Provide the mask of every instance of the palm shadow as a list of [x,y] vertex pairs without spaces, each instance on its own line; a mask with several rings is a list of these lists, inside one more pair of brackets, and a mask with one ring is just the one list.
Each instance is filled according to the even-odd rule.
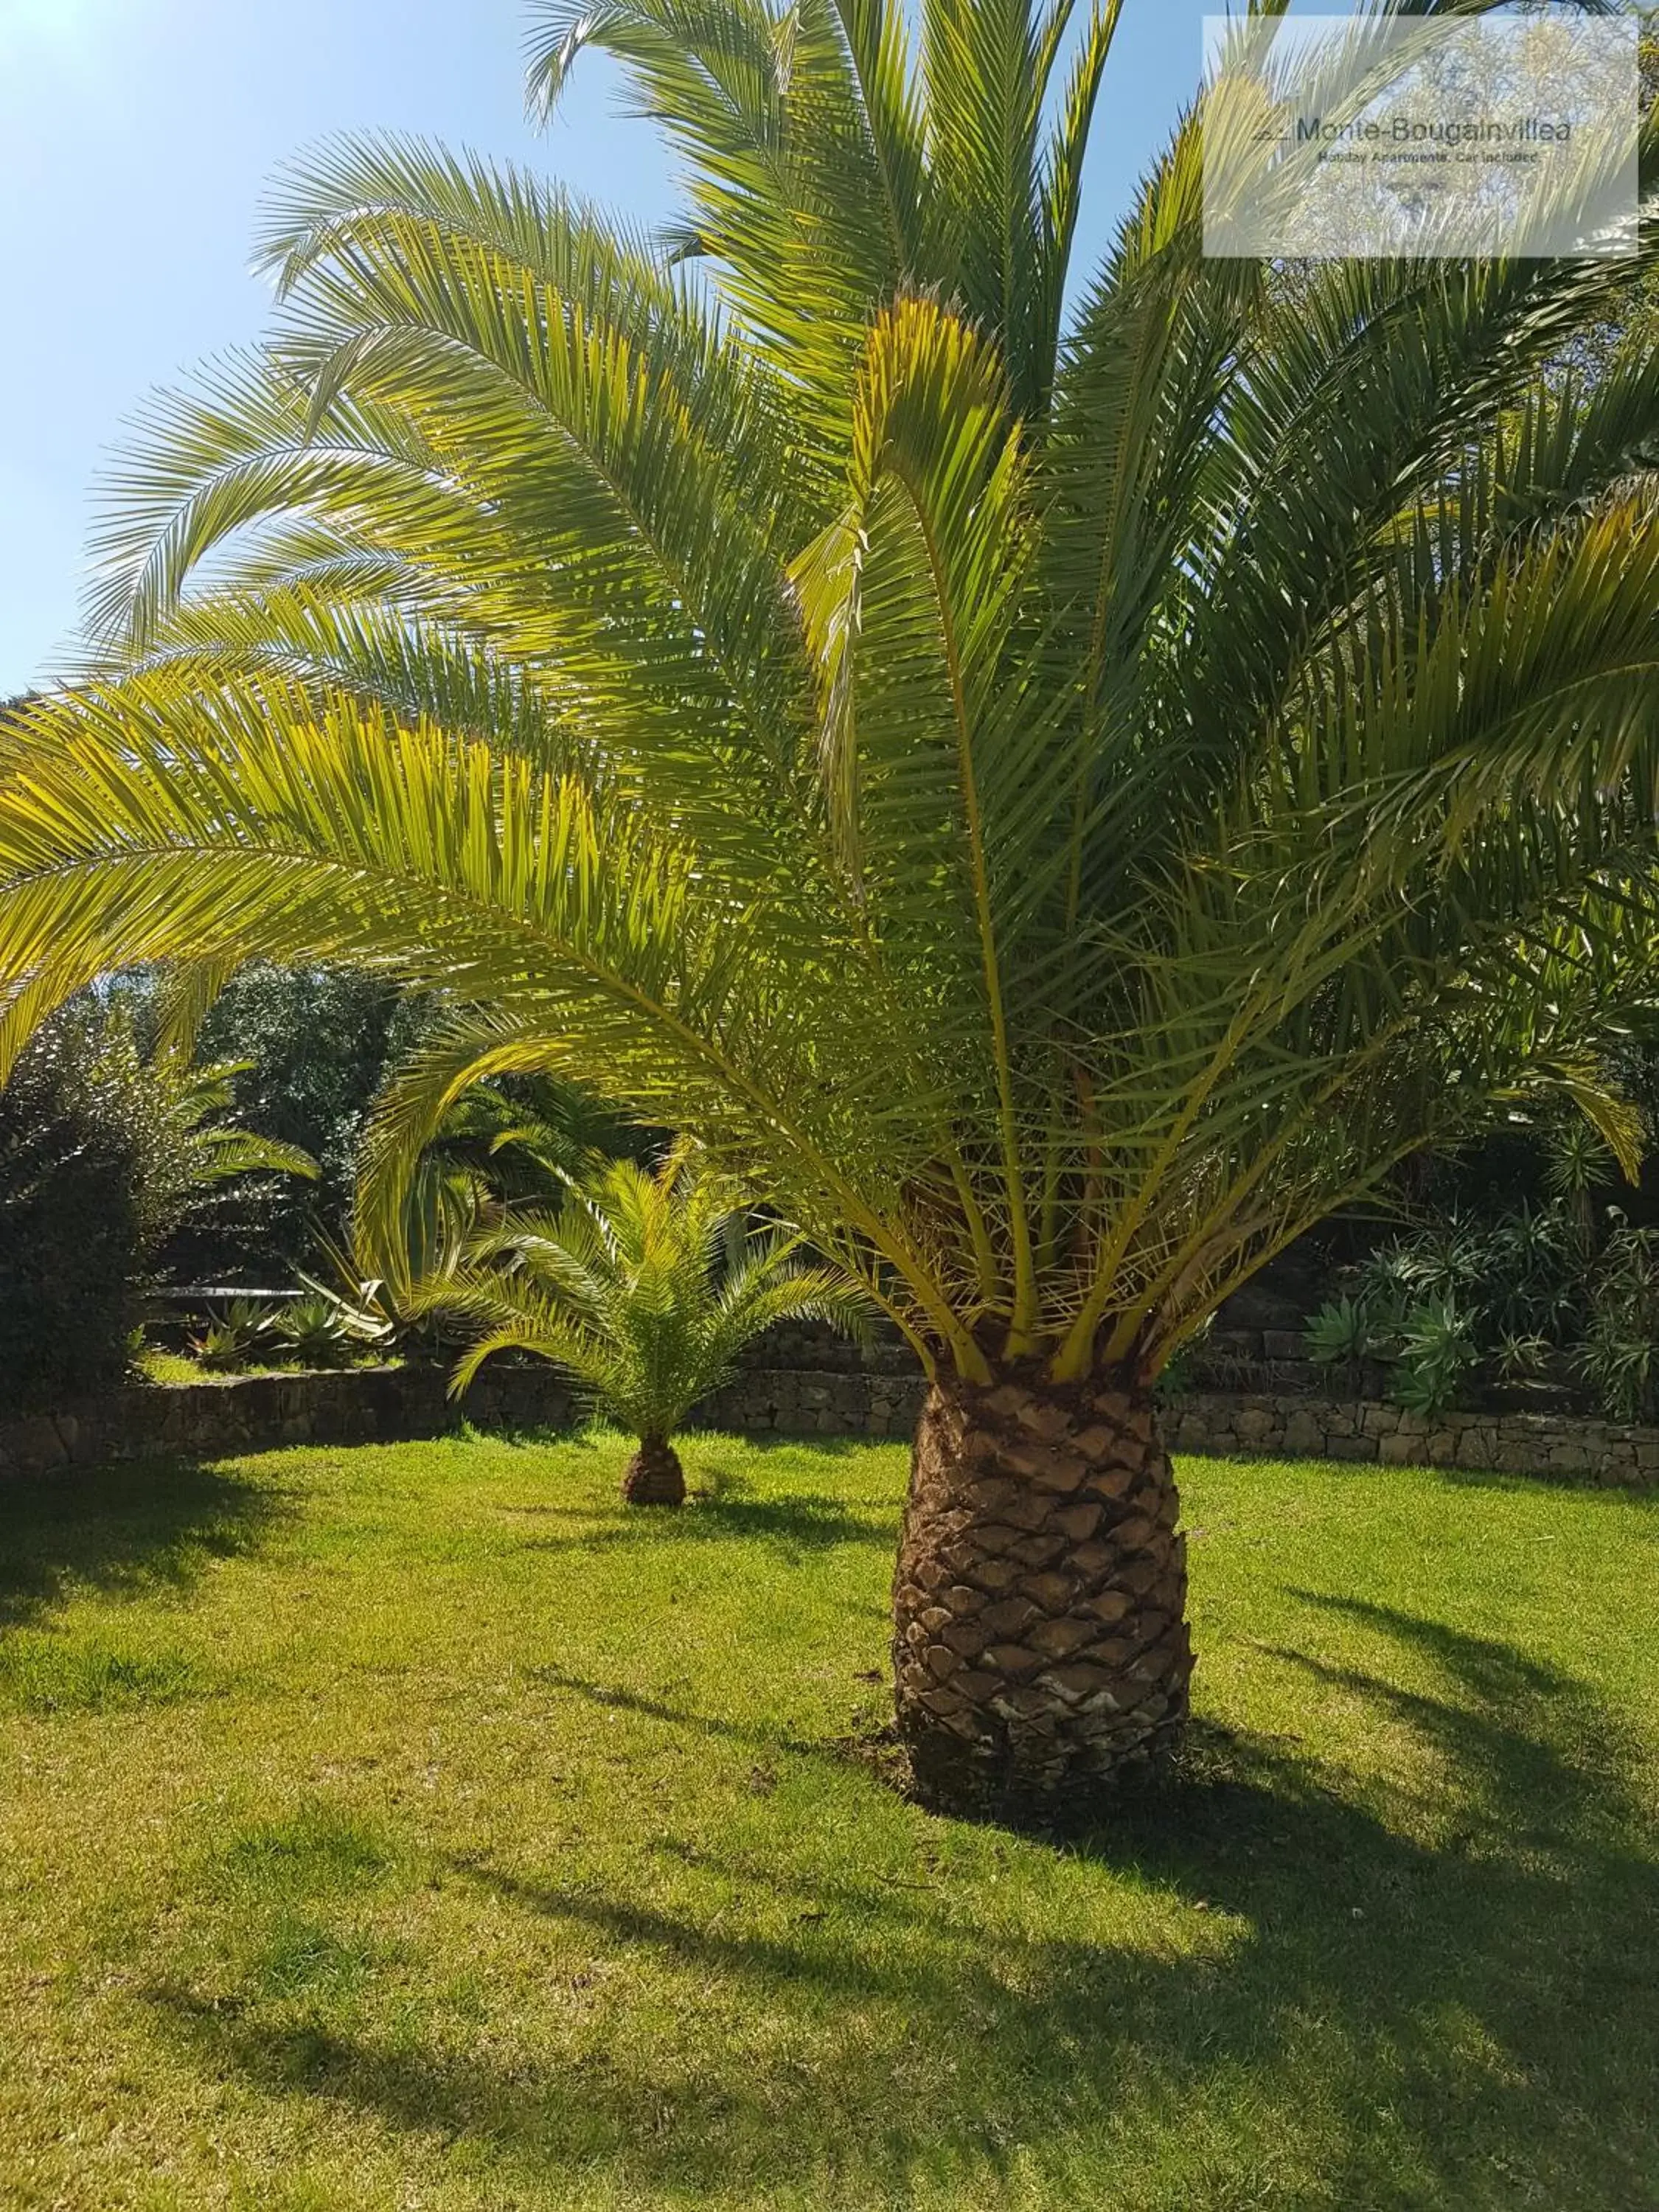
[[1633,1509],[1646,1511],[1659,1510],[1659,1489],[1650,1478],[1631,1484],[1595,1485],[1583,1480],[1563,1480],[1546,1474],[1526,1474],[1462,1467],[1439,1467],[1432,1470],[1437,1480],[1453,1487],[1497,1490],[1515,1493],[1569,1492],[1579,1510],[1629,1512]]
[[764,1727],[746,1725],[689,1711],[620,1686],[605,1686],[548,1662],[528,1669],[529,1680],[580,1697],[602,1710],[620,1711],[669,1724],[678,1732],[693,1732],[714,1739],[743,1744],[760,1750],[802,1748],[792,1738]]
[[[821,1865],[669,1837],[643,1848],[634,1893],[532,1863],[453,1862],[501,1911],[563,1928],[618,1971],[638,1959],[681,1990],[680,2008],[644,2057],[632,2042],[531,2067],[325,2025],[270,2021],[164,1986],[150,2001],[205,2065],[340,2105],[393,2127],[486,2136],[502,2177],[525,2187],[587,2171],[620,2193],[785,2189],[815,2161],[838,2180],[823,2201],[904,2201],[943,2159],[988,2186],[1122,2129],[1170,2130],[1191,2113],[1226,2116],[1229,2086],[1248,2075],[1294,2133],[1316,2045],[1322,2115],[1316,2186],[1276,2203],[1372,2206],[1650,2205],[1656,2140],[1649,2091],[1659,2068],[1659,1914],[1627,1742],[1589,1687],[1504,1644],[1390,1609],[1306,1593],[1374,1636],[1382,1651],[1370,1671],[1285,1655],[1310,1678],[1409,1732],[1443,1780],[1434,1818],[1279,1741],[1202,1730],[1169,1788],[1127,1801],[1112,1828],[1048,1847],[1086,1899],[1091,1867],[1147,1901],[1147,1929],[1103,1942],[1052,1914],[1040,1933],[938,1881],[886,1878],[841,1851]],[[1204,1905],[1216,1940],[1183,1951],[1150,1933],[1158,1906]],[[683,1730],[743,1734],[669,1705],[567,1683]],[[718,2023],[734,2014],[787,2023],[767,2047],[724,2048]],[[1236,2203],[1233,2145],[1202,2191],[1159,2203]],[[1419,1685],[1393,1680],[1389,1648]]]
[[894,1540],[890,1517],[874,1510],[862,1515],[833,1495],[802,1492],[769,1499],[748,1494],[747,1486],[728,1479],[708,1489],[694,1488],[688,1505],[677,1510],[617,1505],[614,1509],[551,1507],[536,1509],[538,1516],[581,1524],[569,1532],[528,1538],[526,1549],[594,1551],[738,1540],[771,1547],[789,1564],[805,1555],[852,1544],[890,1547]]
[[77,1584],[114,1595],[140,1596],[191,1588],[208,1563],[255,1551],[284,1508],[268,1484],[246,1478],[232,1464],[167,1460],[126,1462],[0,1484],[0,1626],[25,1625],[59,1604]]

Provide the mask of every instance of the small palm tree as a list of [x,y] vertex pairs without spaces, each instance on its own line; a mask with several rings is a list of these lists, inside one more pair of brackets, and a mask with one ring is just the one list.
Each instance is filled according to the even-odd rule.
[[855,1331],[867,1309],[857,1288],[829,1269],[795,1263],[799,1237],[779,1227],[751,1234],[737,1187],[713,1171],[693,1147],[680,1146],[653,1174],[629,1161],[615,1162],[586,1188],[574,1186],[558,1211],[520,1215],[472,1241],[459,1267],[428,1285],[422,1302],[462,1314],[483,1329],[456,1368],[453,1389],[465,1390],[487,1358],[505,1350],[525,1350],[561,1366],[596,1407],[640,1439],[623,1477],[623,1495],[630,1504],[680,1505],[685,1498],[684,1472],[671,1440],[694,1406],[731,1378],[742,1350],[777,1321],[811,1317]]

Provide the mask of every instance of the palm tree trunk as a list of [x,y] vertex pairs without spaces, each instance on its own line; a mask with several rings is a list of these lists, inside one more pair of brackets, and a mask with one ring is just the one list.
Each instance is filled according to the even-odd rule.
[[944,1811],[1009,1815],[1084,1813],[1120,1779],[1164,1758],[1177,1741],[1186,1716],[1192,1655],[1186,1622],[1185,1540],[1176,1532],[1179,1502],[1150,1392],[1097,1384],[1064,1388],[1025,1375],[985,1389],[947,1377],[931,1388],[918,1430],[894,1590],[896,1717],[921,1796]]
[[665,1437],[643,1437],[624,1471],[621,1493],[627,1503],[635,1505],[684,1505],[686,1493],[684,1470],[678,1455]]

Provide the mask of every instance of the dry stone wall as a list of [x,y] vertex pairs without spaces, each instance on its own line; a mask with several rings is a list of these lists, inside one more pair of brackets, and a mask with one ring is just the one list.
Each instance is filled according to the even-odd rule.
[[748,1434],[834,1434],[909,1441],[919,1420],[927,1385],[921,1374],[830,1373],[811,1369],[756,1368],[706,1401],[697,1413],[697,1425]]
[[[1429,1419],[1376,1399],[1340,1401],[1294,1394],[1205,1392],[1182,1397],[1165,1410],[1165,1435],[1172,1449],[1185,1452],[1465,1468],[1613,1486],[1659,1486],[1659,1430],[1569,1416],[1451,1413]],[[701,1425],[750,1434],[835,1434],[908,1439],[919,1416],[925,1386],[920,1377],[829,1375],[808,1371],[754,1370],[702,1408]]]
[[1178,1401],[1166,1414],[1166,1433],[1172,1449],[1187,1452],[1463,1468],[1616,1487],[1659,1486],[1659,1428],[1620,1425],[1601,1419],[1558,1414],[1447,1413],[1429,1418],[1376,1400],[1339,1401],[1282,1395],[1199,1393]]
[[[441,1371],[411,1366],[240,1378],[185,1385],[135,1387],[73,1412],[0,1426],[0,1480],[117,1461],[172,1456],[209,1457],[287,1444],[332,1444],[436,1436],[466,1420],[482,1427],[565,1428],[575,1416],[569,1394],[548,1368],[487,1368],[459,1408],[447,1399]],[[1202,1391],[1177,1400],[1165,1412],[1166,1437],[1176,1451],[1455,1467],[1613,1486],[1659,1487],[1659,1430],[1559,1415],[1449,1413],[1430,1419],[1375,1400],[1335,1401],[1296,1393]],[[913,1434],[926,1390],[921,1376],[892,1369],[751,1366],[698,1411],[697,1425],[756,1436],[842,1436],[905,1441]]]
[[0,1425],[0,1480],[51,1473],[67,1467],[163,1457],[211,1457],[289,1444],[338,1444],[427,1437],[459,1426],[463,1419],[485,1426],[566,1426],[574,1417],[570,1395],[550,1370],[502,1368],[483,1374],[459,1411],[447,1397],[445,1373],[434,1368],[385,1367],[229,1378],[180,1385],[136,1385],[72,1411]]

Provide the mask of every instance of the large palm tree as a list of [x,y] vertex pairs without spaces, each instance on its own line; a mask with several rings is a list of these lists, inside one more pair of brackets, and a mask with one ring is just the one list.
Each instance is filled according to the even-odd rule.
[[[395,1257],[403,1181],[445,1108],[480,1077],[576,1068],[655,1121],[687,1129],[866,1287],[911,1340],[929,1375],[894,1589],[897,1717],[923,1790],[963,1808],[1074,1796],[1168,1749],[1185,1715],[1191,1661],[1177,1504],[1152,1389],[1169,1355],[1267,1258],[1422,1146],[1462,1139],[1528,1089],[1571,1093],[1629,1151],[1627,1122],[1595,1081],[1600,1037],[1650,1000],[1659,546],[1649,465],[1659,426],[1659,356],[1617,329],[1632,271],[1613,261],[1320,264],[1297,276],[1202,257],[1198,119],[1187,117],[1069,309],[1080,172],[1118,9],[962,0],[609,0],[541,9],[533,83],[551,101],[587,44],[609,47],[689,171],[687,216],[669,257],[529,177],[398,141],[335,147],[287,178],[263,238],[284,303],[269,347],[159,408],[111,501],[93,610],[101,672],[0,738],[0,970],[10,980],[3,1049],[88,976],[129,960],[373,959],[448,994],[452,1013],[384,1103],[359,1227]],[[1564,368],[1595,337],[1593,382]]]

